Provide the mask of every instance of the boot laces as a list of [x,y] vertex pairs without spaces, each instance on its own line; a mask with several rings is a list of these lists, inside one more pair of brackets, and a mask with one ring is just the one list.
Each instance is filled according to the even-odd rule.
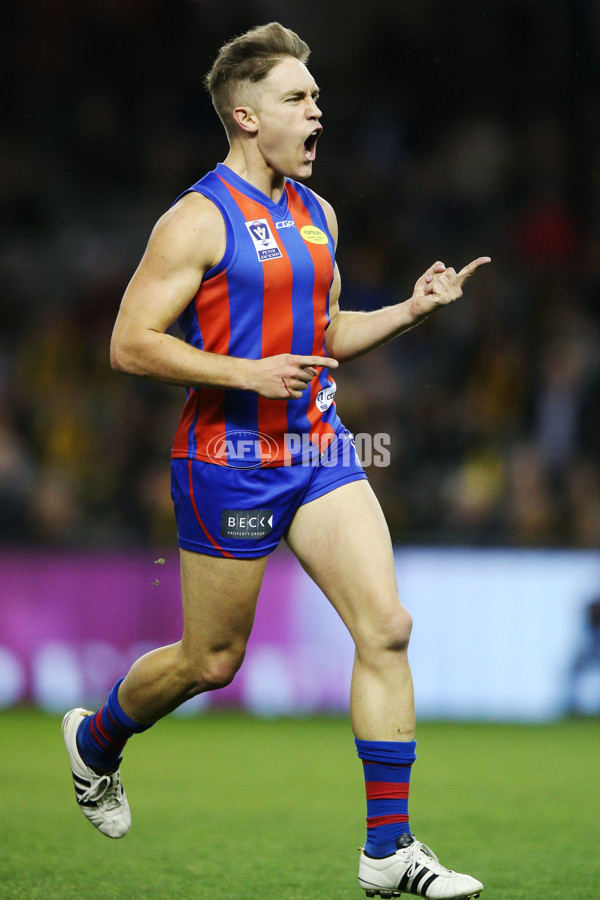
[[112,773],[106,773],[96,778],[92,783],[89,789],[79,798],[83,802],[89,802],[100,803],[102,800],[102,806],[108,809],[116,808],[121,804],[122,796],[122,787],[119,772],[117,771]]
[[425,864],[425,861],[419,857],[423,854],[428,857],[426,862],[427,868],[436,874],[454,874],[453,872],[442,865],[439,861],[437,855],[426,845],[416,840],[407,848],[407,854],[410,864],[407,873],[409,878],[415,875],[419,866]]

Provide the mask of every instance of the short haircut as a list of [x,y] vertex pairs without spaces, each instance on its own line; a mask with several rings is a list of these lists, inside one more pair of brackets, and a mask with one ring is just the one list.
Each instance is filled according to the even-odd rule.
[[219,53],[205,79],[205,85],[211,95],[213,104],[229,136],[234,132],[233,108],[237,107],[241,90],[262,81],[276,64],[287,57],[293,57],[305,64],[310,56],[309,47],[296,33],[276,22],[272,22],[266,25],[258,26],[233,39],[221,47]]

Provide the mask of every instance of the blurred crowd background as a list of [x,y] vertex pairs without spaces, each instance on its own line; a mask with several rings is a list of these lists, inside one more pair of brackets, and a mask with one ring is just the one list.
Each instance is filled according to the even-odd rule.
[[600,6],[593,0],[411,0],[307,4],[291,0],[21,0],[0,35],[4,126],[0,142],[0,540],[77,547],[175,543],[168,464],[172,437],[185,392],[112,373],[107,359],[110,334],[122,293],[141,255],[153,224],[175,197],[227,155],[224,134],[201,83],[221,43],[252,25],[276,19],[300,32],[312,48],[311,69],[321,88],[325,128],[311,186],[331,201],[339,214],[343,309],[371,309],[409,297],[416,278],[437,258],[457,267],[484,253],[494,259],[468,286],[461,301],[372,355],[349,364],[339,374],[338,409],[353,432],[390,434],[391,466],[368,470],[398,543],[592,547],[600,540]]

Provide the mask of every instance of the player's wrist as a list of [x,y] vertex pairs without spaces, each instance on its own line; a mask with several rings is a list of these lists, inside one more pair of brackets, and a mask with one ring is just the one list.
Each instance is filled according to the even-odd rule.
[[252,389],[251,382],[252,364],[257,361],[214,353],[202,350],[196,352],[202,355],[202,362],[196,377],[191,383],[198,387],[211,387],[223,389]]
[[429,316],[433,310],[424,303],[425,298],[424,295],[418,294],[414,294],[406,302],[407,314],[410,321],[410,325],[415,325],[417,324]]
[[257,391],[257,360],[241,358],[233,358],[233,375],[234,383],[232,387],[239,389]]

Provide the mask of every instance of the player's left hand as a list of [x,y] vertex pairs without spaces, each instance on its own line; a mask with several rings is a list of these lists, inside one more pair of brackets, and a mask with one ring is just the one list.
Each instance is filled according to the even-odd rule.
[[410,302],[411,310],[417,319],[428,315],[436,309],[449,304],[462,296],[462,288],[467,279],[481,266],[491,262],[491,257],[484,256],[476,259],[464,267],[457,273],[454,268],[445,266],[442,262],[438,261],[425,272],[417,281]]

